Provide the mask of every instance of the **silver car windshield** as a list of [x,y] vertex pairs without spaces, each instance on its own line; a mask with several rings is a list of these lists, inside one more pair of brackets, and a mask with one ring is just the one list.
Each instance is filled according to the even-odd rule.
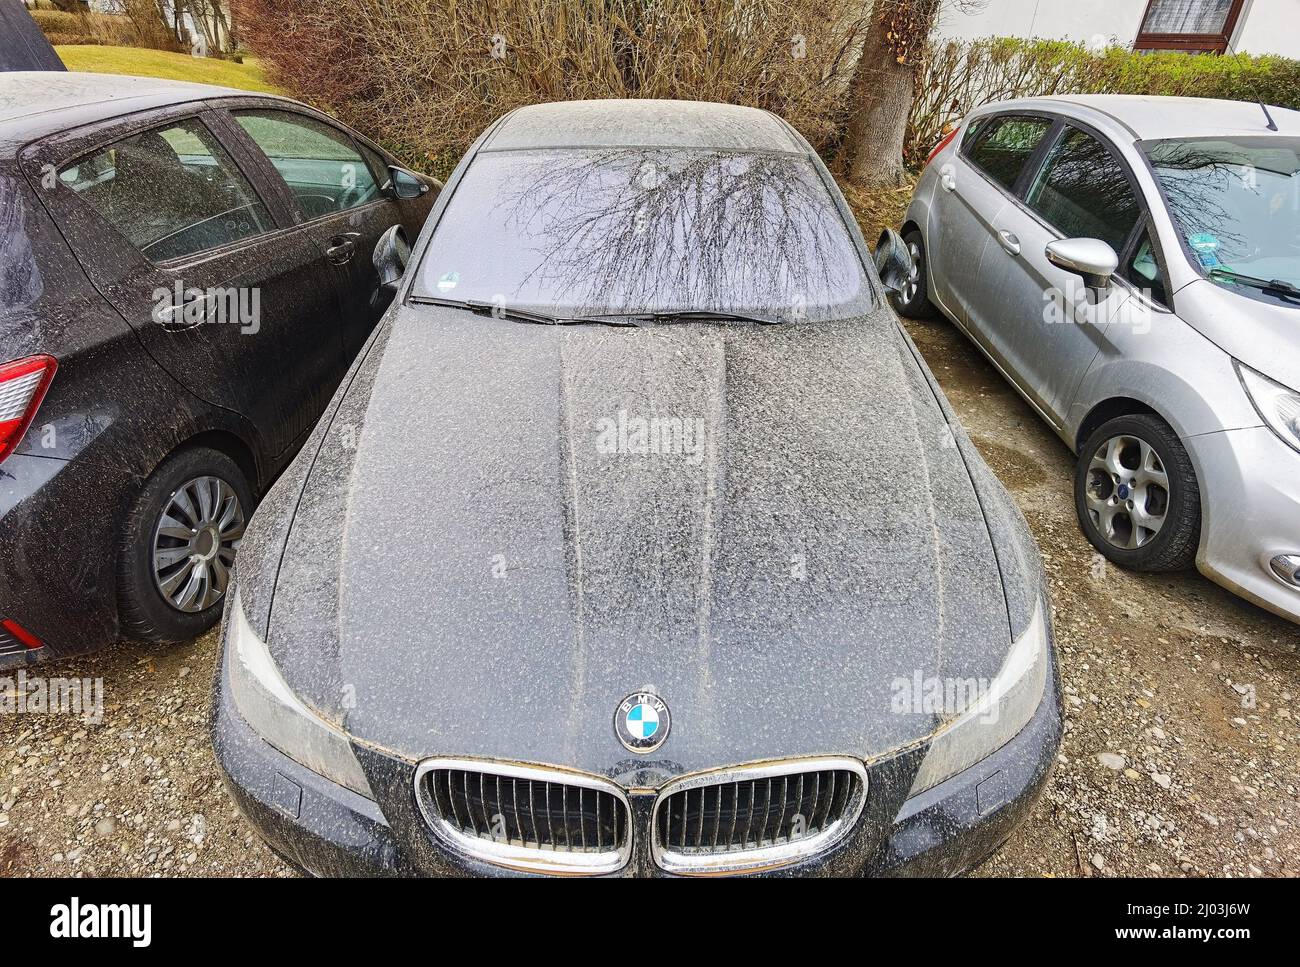
[[1215,283],[1267,301],[1300,306],[1300,139],[1276,136],[1166,140],[1144,143],[1143,148],[1159,181],[1173,221],[1200,272]]
[[415,297],[529,310],[556,318],[707,313],[757,317],[773,321],[818,321],[866,314],[872,307],[872,290],[854,242],[834,200],[811,161],[798,155],[627,148],[587,150],[517,150],[481,153],[466,172],[440,220],[418,270]]

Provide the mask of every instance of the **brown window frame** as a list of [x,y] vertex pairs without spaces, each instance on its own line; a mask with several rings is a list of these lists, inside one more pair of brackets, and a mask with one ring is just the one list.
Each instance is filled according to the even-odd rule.
[[1236,28],[1245,0],[1233,0],[1225,20],[1222,32],[1201,34],[1181,33],[1143,33],[1140,25],[1145,24],[1155,0],[1148,0],[1139,25],[1139,32],[1133,46],[1135,50],[1170,50],[1211,51],[1217,54],[1226,54],[1232,36]]

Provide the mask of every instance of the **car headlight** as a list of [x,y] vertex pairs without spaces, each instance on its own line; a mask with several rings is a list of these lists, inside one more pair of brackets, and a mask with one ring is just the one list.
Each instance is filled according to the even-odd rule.
[[353,751],[348,735],[323,719],[297,698],[280,674],[266,646],[247,621],[237,589],[230,606],[227,659],[232,697],[240,714],[266,742],[315,773],[373,800],[374,796]]
[[1237,361],[1236,366],[1239,377],[1254,406],[1271,429],[1295,450],[1300,451],[1300,392],[1287,388]]
[[977,692],[979,698],[935,733],[908,796],[917,795],[984,759],[1015,737],[1033,716],[1043,699],[1050,662],[1048,651],[1050,645],[1043,605],[1040,601],[1026,630],[1013,644],[994,680]]

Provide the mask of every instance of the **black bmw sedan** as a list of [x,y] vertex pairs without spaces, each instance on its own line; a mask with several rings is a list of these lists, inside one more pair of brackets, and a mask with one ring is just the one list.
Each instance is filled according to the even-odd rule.
[[241,810],[278,853],[312,874],[954,874],[980,862],[1012,832],[1044,785],[1062,735],[1049,605],[1037,549],[1013,503],[975,451],[884,297],[905,278],[907,254],[894,236],[882,241],[879,273],[840,193],[809,145],[782,120],[755,109],[681,101],[589,101],[522,108],[492,125],[460,163],[411,253],[393,251],[395,299],[308,442],[249,523],[225,620],[212,726],[217,756]]
[[125,635],[158,641],[192,638],[219,620],[233,559],[254,502],[296,452],[387,305],[371,255],[381,235],[398,225],[415,238],[433,202],[432,182],[405,171],[377,146],[318,112],[283,98],[165,80],[45,71],[0,74],[0,610],[0,669],[86,651]]

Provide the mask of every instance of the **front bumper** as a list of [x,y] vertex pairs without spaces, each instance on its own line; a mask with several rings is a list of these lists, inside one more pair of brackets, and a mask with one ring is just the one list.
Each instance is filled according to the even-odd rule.
[[[301,870],[319,876],[527,876],[453,853],[434,838],[420,814],[414,791],[415,764],[362,747],[355,750],[381,806],[319,776],[264,742],[240,716],[231,699],[225,660],[221,660],[214,688],[213,740],[217,760],[240,811],[278,855]],[[1054,655],[1044,699],[1032,720],[1014,739],[988,758],[913,799],[905,798],[924,749],[914,749],[868,765],[869,789],[866,805],[854,831],[826,854],[769,872],[769,876],[956,875],[977,865],[994,852],[1027,815],[1047,781],[1060,744],[1062,724]],[[669,876],[651,859],[648,839],[654,795],[630,795],[634,848],[628,865],[613,876]]]
[[1204,575],[1250,601],[1291,620],[1300,622],[1300,588],[1287,585],[1274,574],[1268,563],[1277,555],[1300,554],[1300,456],[1265,426],[1198,435],[1184,440],[1198,472],[1202,493],[1202,536],[1196,564]]

